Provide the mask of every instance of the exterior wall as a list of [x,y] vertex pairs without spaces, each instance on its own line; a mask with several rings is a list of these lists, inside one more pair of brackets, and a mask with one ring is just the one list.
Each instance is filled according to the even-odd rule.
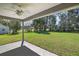
[[9,33],[9,27],[5,26],[1,24],[0,25],[0,34],[4,34]]

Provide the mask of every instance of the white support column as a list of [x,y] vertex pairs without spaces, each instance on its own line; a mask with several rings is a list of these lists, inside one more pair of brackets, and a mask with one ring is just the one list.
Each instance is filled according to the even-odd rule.
[[22,41],[21,46],[23,46],[24,42],[24,21],[22,21]]

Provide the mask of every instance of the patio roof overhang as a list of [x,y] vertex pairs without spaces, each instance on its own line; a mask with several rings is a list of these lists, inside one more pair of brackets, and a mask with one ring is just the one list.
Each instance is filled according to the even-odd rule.
[[8,20],[23,20],[21,19],[15,18],[7,16],[0,15],[1,18],[4,18]]
[[[36,6],[37,9],[35,10],[35,9],[33,9],[33,12],[31,12],[29,11],[31,14],[27,15],[28,17],[24,16],[24,18],[15,17],[15,15],[13,15],[13,17],[11,17],[12,15],[11,16],[9,16],[9,13],[8,16],[4,14],[1,15],[1,13],[0,13],[0,17],[3,17],[7,19],[10,19],[10,20],[21,20],[21,21],[28,21],[28,20],[31,20],[35,18],[37,18],[48,14],[53,13],[64,9],[67,9],[67,8],[73,7],[73,6],[79,5],[79,3],[49,3],[44,5],[44,4],[40,4],[39,3],[35,5],[32,4],[33,6],[32,6],[29,9],[32,7],[33,8],[33,6]],[[30,7],[26,4],[27,6]],[[31,4],[29,4],[30,6]],[[41,6],[43,6],[42,8]],[[34,11],[36,12],[34,13]],[[47,5],[47,8],[46,8]],[[7,11],[6,14],[7,14]],[[44,8],[45,7],[45,9]],[[36,10],[38,10],[36,11]],[[36,6],[37,5],[37,6]],[[35,7],[34,7],[35,8]],[[5,10],[4,10],[5,11]],[[11,10],[10,11],[11,11]],[[31,10],[32,11],[32,10]],[[28,13],[27,13],[28,14]]]
[[61,3],[63,4],[59,4],[53,7],[48,9],[36,14],[31,16],[24,19],[26,21],[27,20],[31,20],[35,18],[40,18],[41,16],[48,15],[52,13],[56,13],[55,12],[63,10],[74,6],[79,5],[79,3]]
[[[4,3],[0,4],[0,16],[3,17],[8,18],[6,19],[10,18],[8,19],[14,19],[25,20],[27,18],[32,16],[33,15],[43,11],[50,8],[55,6],[59,4],[60,3]],[[16,12],[18,11],[16,10],[22,10],[23,12],[23,14],[19,16],[19,14],[18,16]]]

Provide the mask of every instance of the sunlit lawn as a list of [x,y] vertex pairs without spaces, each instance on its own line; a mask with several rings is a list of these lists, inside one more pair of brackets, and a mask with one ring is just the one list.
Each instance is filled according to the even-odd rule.
[[6,34],[2,35],[0,35],[0,45],[2,45],[14,42],[21,40],[21,34],[12,35]]
[[[37,33],[31,32],[33,33],[29,32],[31,33],[25,33],[25,40],[35,45],[40,46],[40,47],[45,49],[49,51],[57,54],[58,55],[79,55],[79,34],[77,33],[71,33],[57,32],[51,32],[48,34],[47,34],[39,33],[41,34]],[[21,40],[21,34],[22,36],[21,32],[20,34],[13,35],[9,35],[5,34],[6,35],[0,35],[0,45],[1,45],[5,44],[10,43]]]
[[50,32],[50,34],[42,34],[32,33],[28,33],[27,38],[28,38],[28,42],[29,42],[36,45],[41,47],[47,50],[57,54],[58,55],[79,55],[79,34],[77,33],[68,33],[54,32]]

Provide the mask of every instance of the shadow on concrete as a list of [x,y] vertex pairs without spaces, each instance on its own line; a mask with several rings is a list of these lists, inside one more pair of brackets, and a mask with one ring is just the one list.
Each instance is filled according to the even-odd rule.
[[0,56],[40,56],[38,54],[28,48],[24,46],[22,47],[20,47],[9,51],[4,53],[0,54]]

